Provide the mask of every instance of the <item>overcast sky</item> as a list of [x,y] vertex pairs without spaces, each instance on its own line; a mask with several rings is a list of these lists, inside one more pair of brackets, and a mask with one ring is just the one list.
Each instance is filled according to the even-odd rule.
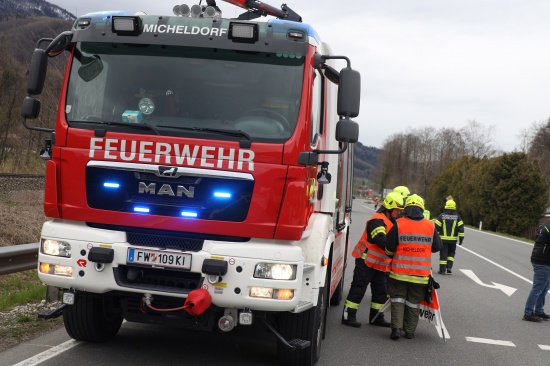
[[[361,72],[362,82],[361,113],[355,120],[360,124],[360,142],[366,145],[381,148],[385,139],[410,128],[431,126],[461,128],[470,120],[474,120],[486,127],[495,126],[494,145],[503,151],[512,151],[519,147],[519,133],[534,123],[549,120],[550,114],[550,0],[269,0],[264,2],[277,7],[284,3],[301,15],[304,22],[313,26],[323,40],[330,44],[334,53],[349,56],[353,68]],[[105,10],[143,11],[151,15],[169,15],[176,2],[164,0],[48,0],[76,15]],[[224,17],[233,17],[241,13],[242,9],[218,0]],[[188,2],[187,5],[198,4],[197,0]]]

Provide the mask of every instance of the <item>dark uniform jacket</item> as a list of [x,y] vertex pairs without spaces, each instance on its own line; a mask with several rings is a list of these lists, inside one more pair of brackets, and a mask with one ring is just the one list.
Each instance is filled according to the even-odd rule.
[[461,244],[464,237],[464,226],[463,221],[461,217],[456,210],[451,210],[447,209],[439,215],[435,221],[435,225],[437,230],[440,235],[442,241],[447,242],[452,242],[456,243],[458,237]]
[[541,225],[538,229],[536,236],[531,258],[531,263],[550,266],[550,221],[548,221]]

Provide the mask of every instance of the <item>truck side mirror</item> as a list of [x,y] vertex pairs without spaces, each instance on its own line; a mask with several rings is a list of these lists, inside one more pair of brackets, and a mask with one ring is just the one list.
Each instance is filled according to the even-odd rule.
[[336,140],[340,142],[351,143],[355,143],[358,141],[359,131],[359,126],[357,122],[347,119],[342,119],[337,122],[336,129]]
[[26,119],[36,119],[40,113],[41,103],[40,101],[32,97],[29,97],[29,96],[24,99],[22,109],[21,116]]
[[337,110],[339,116],[356,117],[359,115],[361,86],[360,74],[358,71],[354,70],[349,67],[345,67],[340,72],[338,93]]
[[37,48],[33,52],[29,72],[29,76],[27,86],[27,93],[36,95],[41,93],[44,86],[47,69],[47,60],[48,56],[45,50]]

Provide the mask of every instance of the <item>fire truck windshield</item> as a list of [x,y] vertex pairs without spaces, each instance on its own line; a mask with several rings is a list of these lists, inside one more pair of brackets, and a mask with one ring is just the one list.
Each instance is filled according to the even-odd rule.
[[145,128],[131,130],[141,133],[184,136],[210,138],[237,139],[239,135],[203,133],[208,129],[244,131],[254,141],[279,143],[288,140],[295,129],[300,105],[305,58],[294,55],[187,47],[102,43],[79,43],[76,48],[69,81],[65,110],[67,121],[71,127],[93,129],[101,122],[102,128],[118,130],[128,124],[143,124]]

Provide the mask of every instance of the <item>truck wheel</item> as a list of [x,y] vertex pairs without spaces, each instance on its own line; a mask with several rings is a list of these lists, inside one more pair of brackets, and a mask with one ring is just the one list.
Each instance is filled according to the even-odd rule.
[[336,289],[333,295],[330,300],[330,305],[333,306],[339,306],[343,298],[344,290],[344,273],[342,273],[342,276]]
[[65,328],[70,337],[77,340],[92,342],[104,342],[113,338],[118,332],[121,326],[123,318],[120,312],[116,310],[109,301],[112,297],[82,293],[79,293],[75,298],[75,303],[64,310],[63,317]]
[[277,341],[277,353],[279,364],[291,366],[312,366],[316,364],[320,357],[321,347],[321,343],[326,325],[327,303],[328,295],[327,297],[328,282],[324,287],[319,289],[318,305],[317,306],[302,313],[295,314],[291,313],[283,313],[279,315],[278,328],[279,332],[286,340],[299,339],[307,340],[312,343],[308,348],[301,350],[293,351],[286,347],[279,341]]

